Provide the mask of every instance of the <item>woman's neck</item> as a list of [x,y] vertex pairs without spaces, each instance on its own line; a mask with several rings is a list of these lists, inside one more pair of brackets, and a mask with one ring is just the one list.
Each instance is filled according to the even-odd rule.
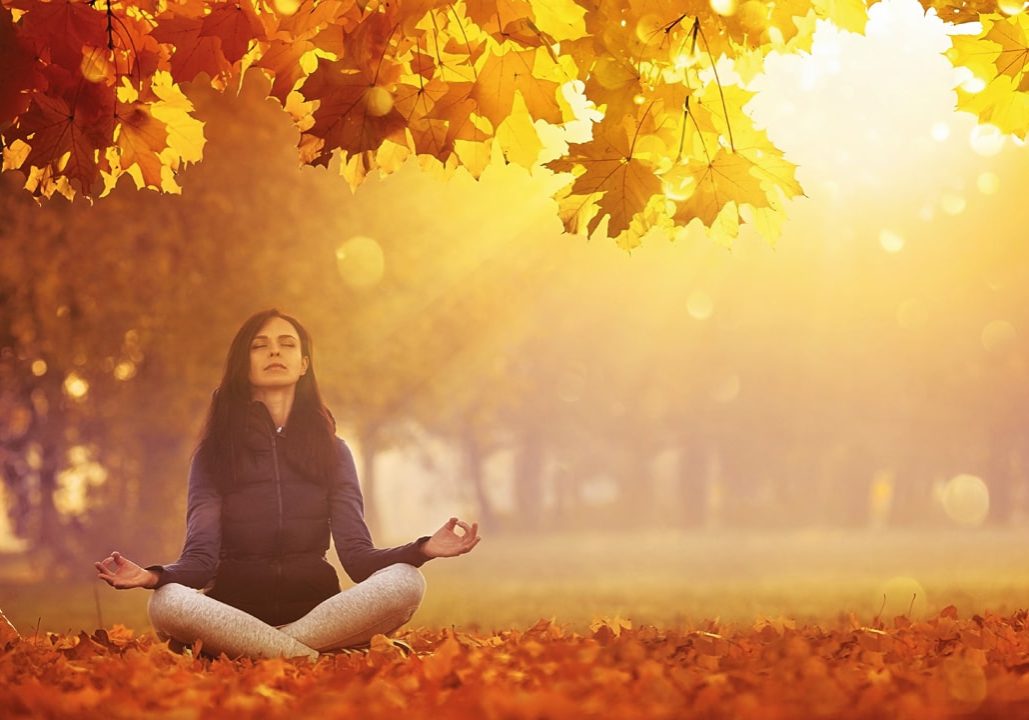
[[262,402],[267,408],[276,427],[280,428],[285,426],[291,410],[295,395],[295,386],[279,388],[251,388],[251,399]]

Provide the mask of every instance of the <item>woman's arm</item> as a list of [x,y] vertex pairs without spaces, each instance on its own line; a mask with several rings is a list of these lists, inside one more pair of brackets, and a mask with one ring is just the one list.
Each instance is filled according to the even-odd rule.
[[203,588],[214,579],[218,566],[221,541],[221,499],[213,480],[195,455],[190,468],[187,504],[187,530],[184,548],[178,560],[170,565],[151,565],[143,569],[115,552],[105,560],[95,564],[99,572],[99,576],[115,588],[144,587],[155,589],[169,583],[177,583],[196,588]]
[[220,558],[221,538],[221,496],[212,477],[200,460],[198,451],[193,457],[190,468],[187,504],[187,528],[185,544],[179,559],[167,566],[153,565],[146,568],[160,574],[155,589],[172,582],[196,588],[203,588],[215,578]]
[[395,563],[405,563],[419,567],[431,558],[421,548],[431,537],[425,536],[405,545],[386,549],[375,548],[363,516],[363,501],[352,454],[344,442],[339,439],[341,457],[330,491],[330,525],[334,544],[341,563],[348,576],[356,583],[361,582],[376,571]]

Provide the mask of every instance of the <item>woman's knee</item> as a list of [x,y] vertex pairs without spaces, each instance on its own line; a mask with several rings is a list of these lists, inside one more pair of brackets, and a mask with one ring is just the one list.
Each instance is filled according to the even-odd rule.
[[412,565],[405,563],[396,563],[383,569],[382,574],[388,576],[397,598],[398,604],[404,608],[415,609],[421,604],[427,585],[424,576],[420,570]]
[[177,583],[170,583],[155,590],[148,601],[147,610],[151,625],[156,629],[167,634],[173,634],[175,630],[181,629],[184,620],[191,615],[190,608],[195,600],[196,590]]

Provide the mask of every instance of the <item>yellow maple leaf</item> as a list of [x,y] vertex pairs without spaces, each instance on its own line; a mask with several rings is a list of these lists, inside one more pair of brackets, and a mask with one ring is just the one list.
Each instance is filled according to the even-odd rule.
[[526,50],[493,51],[487,54],[470,95],[476,101],[479,113],[490,120],[495,128],[512,112],[515,92],[520,92],[530,115],[536,119],[542,119],[555,124],[563,120],[557,97],[559,84],[551,80],[540,80],[536,62],[553,64],[548,58],[541,58],[540,53],[546,55],[545,51],[535,48]]
[[1029,132],[1029,93],[1019,90],[1014,79],[1006,75],[1001,75],[992,80],[984,90],[975,94],[959,94],[959,105],[960,109],[975,113],[981,122],[993,124],[1003,132],[1025,137]]
[[664,176],[664,181],[680,190],[692,189],[688,197],[678,203],[675,219],[684,225],[695,218],[710,228],[721,211],[730,201],[739,204],[745,203],[755,207],[768,207],[769,203],[758,176],[752,172],[755,164],[742,154],[721,149],[708,161],[692,160],[680,166]]
[[951,38],[952,46],[945,54],[955,67],[966,67],[975,76],[988,83],[997,73],[997,61],[1002,47],[998,44],[979,37],[966,35],[958,35]]
[[525,105],[520,93],[517,93],[515,99],[511,114],[500,123],[495,132],[495,138],[508,161],[530,168],[536,161],[543,146],[542,142]]
[[864,0],[814,0],[813,4],[819,17],[826,18],[839,27],[852,32],[863,34],[868,17],[867,10]]
[[120,151],[120,162],[123,170],[135,165],[138,169],[137,187],[161,188],[163,163],[160,154],[167,145],[168,132],[164,123],[155,118],[147,105],[137,102],[120,107],[118,111],[119,126],[117,136],[117,145]]
[[772,44],[791,51],[800,50],[810,50],[812,41],[816,15],[811,0],[777,0],[772,10],[768,32]]
[[[617,236],[628,228],[633,216],[644,209],[651,197],[661,192],[661,183],[651,164],[634,155],[634,146],[639,131],[634,117],[606,119],[594,127],[594,141],[575,146],[579,149],[568,158],[550,162],[550,168],[560,171],[569,171],[575,168],[580,172],[571,188],[572,196],[567,204],[566,225],[575,232],[586,230],[593,232],[605,214],[609,217],[608,234]],[[600,214],[594,214],[589,206],[595,202]]]
[[206,142],[203,131],[204,123],[192,116],[193,105],[167,72],[158,72],[154,74],[153,91],[160,99],[151,106],[150,111],[153,117],[163,122],[168,132],[167,147],[161,154],[165,163],[177,169],[180,162],[197,162],[202,158],[203,148]]
[[996,43],[999,47],[999,52],[994,61],[998,74],[1018,78],[1024,71],[1026,66],[1029,62],[1029,16],[1021,13],[1014,16],[1001,19],[993,23],[983,37],[987,41]]
[[586,11],[582,6],[572,0],[530,0],[537,27],[557,41],[569,40],[583,37],[586,33],[584,18]]

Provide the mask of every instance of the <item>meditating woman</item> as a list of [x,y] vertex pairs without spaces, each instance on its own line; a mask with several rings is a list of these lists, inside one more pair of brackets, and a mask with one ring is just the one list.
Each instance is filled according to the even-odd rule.
[[[224,376],[214,394],[203,434],[192,460],[189,477],[186,540],[180,559],[169,565],[140,566],[116,552],[95,564],[99,577],[115,588],[154,588],[147,609],[158,636],[189,645],[200,639],[204,653],[234,657],[318,656],[319,652],[367,644],[373,635],[395,631],[412,617],[424,594],[425,580],[418,568],[431,558],[466,554],[479,543],[477,523],[467,524],[454,516],[433,534],[395,548],[375,549],[363,517],[363,503],[351,451],[335,434],[335,423],[319,394],[311,354],[311,339],[299,322],[273,309],[256,314],[243,324],[230,346]],[[357,585],[342,592],[334,568],[326,561],[330,532],[344,570]]]

